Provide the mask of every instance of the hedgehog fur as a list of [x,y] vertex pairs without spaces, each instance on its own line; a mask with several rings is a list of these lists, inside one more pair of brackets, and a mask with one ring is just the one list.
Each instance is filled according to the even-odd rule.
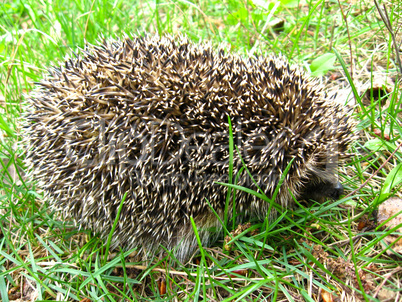
[[[275,200],[283,208],[291,207],[294,199],[323,199],[328,197],[337,198],[343,189],[336,177],[337,162],[348,157],[346,151],[353,138],[354,123],[349,116],[349,110],[328,97],[321,86],[306,75],[299,67],[290,65],[284,57],[270,56],[245,57],[226,52],[223,47],[214,48],[210,43],[196,44],[183,37],[164,37],[151,36],[105,40],[97,46],[88,46],[58,67],[52,68],[28,98],[29,109],[26,118],[27,163],[52,205],[74,219],[78,227],[95,230],[105,239],[110,232],[123,196],[127,193],[112,241],[112,247],[121,246],[127,248],[142,247],[141,251],[154,252],[162,245],[169,249],[175,249],[177,258],[184,262],[198,246],[190,220],[192,216],[204,245],[211,241],[210,228],[220,229],[220,224],[210,205],[222,219],[224,215],[227,187],[215,183],[226,182],[229,171],[229,115],[232,125],[235,145],[240,149],[234,152],[234,174],[242,167],[241,157],[263,193],[271,198],[285,168],[294,160]],[[271,204],[243,191],[236,191],[235,204],[229,204],[229,216],[234,207],[245,218],[256,217],[264,219]],[[244,170],[238,178],[238,185],[259,190]]]

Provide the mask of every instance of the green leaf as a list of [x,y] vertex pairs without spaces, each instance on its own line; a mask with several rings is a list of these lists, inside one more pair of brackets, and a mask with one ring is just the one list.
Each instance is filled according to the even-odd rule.
[[326,53],[313,60],[310,66],[310,70],[312,75],[317,77],[322,76],[329,70],[334,69],[334,64],[336,60],[336,56],[334,54],[330,53]]
[[15,136],[14,133],[13,129],[10,128],[7,122],[3,117],[4,116],[0,115],[0,129],[4,130],[7,134],[9,137],[13,137]]
[[399,164],[393,168],[387,176],[385,180],[384,185],[382,191],[384,193],[390,193],[392,189],[402,182],[402,163]]
[[246,8],[243,7],[241,8],[235,12],[227,16],[227,22],[232,25],[236,25],[237,24],[240,22],[246,22],[247,20],[248,12]]
[[300,0],[280,0],[281,5],[282,7],[291,8],[297,7],[301,2]]
[[382,140],[378,138],[376,138],[371,140],[370,140],[365,143],[364,146],[366,148],[372,151],[376,151],[385,150],[384,144]]
[[268,10],[269,6],[271,3],[270,1],[264,0],[252,0],[252,3],[256,6],[258,6],[264,8],[266,10]]
[[[9,301],[8,296],[7,288],[5,280],[7,279],[5,277],[1,277],[3,278],[0,278],[0,295],[1,301],[7,302]],[[5,268],[2,266],[0,266],[0,271],[5,271]]]

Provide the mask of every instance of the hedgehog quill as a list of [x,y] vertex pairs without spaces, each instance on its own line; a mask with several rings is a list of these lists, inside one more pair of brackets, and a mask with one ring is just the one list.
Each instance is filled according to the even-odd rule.
[[[210,228],[220,229],[219,221],[205,200],[207,199],[218,214],[223,218],[227,188],[215,182],[227,180],[229,160],[228,115],[231,119],[235,142],[248,168],[265,194],[271,197],[284,170],[293,158],[293,163],[280,189],[275,201],[284,208],[292,206],[293,198],[320,200],[339,197],[343,189],[336,176],[337,164],[348,157],[347,148],[354,136],[354,124],[347,109],[328,97],[321,86],[311,79],[298,66],[292,66],[282,57],[269,56],[245,57],[227,52],[222,48],[215,49],[209,44],[196,44],[183,37],[159,36],[105,40],[97,46],[88,46],[59,66],[52,68],[28,99],[29,109],[26,117],[25,140],[27,147],[26,162],[52,206],[73,219],[79,227],[96,231],[105,239],[110,232],[123,195],[127,193],[112,242],[113,247],[140,248],[144,255],[156,252],[161,245],[174,250],[179,260],[186,261],[198,247],[190,221],[193,216],[204,246],[212,240]],[[254,217],[265,218],[270,204],[242,191],[237,191],[235,205],[229,204],[229,214],[233,208],[245,218]],[[236,184],[258,190],[244,171]],[[242,165],[239,154],[234,152],[234,173],[238,172]]]

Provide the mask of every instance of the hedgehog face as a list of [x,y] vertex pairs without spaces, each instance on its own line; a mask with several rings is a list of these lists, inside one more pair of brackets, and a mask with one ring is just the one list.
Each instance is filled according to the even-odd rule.
[[329,198],[335,200],[339,199],[343,193],[344,189],[342,185],[339,181],[334,182],[324,181],[322,182],[309,184],[305,186],[301,195],[301,198],[305,200],[313,200],[318,202],[322,202]]

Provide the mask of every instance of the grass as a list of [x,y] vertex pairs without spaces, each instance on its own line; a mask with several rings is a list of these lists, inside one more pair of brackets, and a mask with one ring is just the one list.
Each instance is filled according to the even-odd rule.
[[[19,299],[40,300],[147,301],[193,300],[232,301],[317,301],[327,292],[338,300],[397,301],[401,296],[401,255],[390,248],[386,250],[381,243],[386,235],[396,230],[384,231],[373,221],[374,212],[380,204],[390,196],[401,196],[400,173],[402,149],[397,149],[402,137],[400,76],[391,37],[372,1],[286,1],[276,2],[231,0],[167,1],[45,1],[22,0],[0,3],[0,161],[1,165],[0,182],[0,297],[3,302]],[[125,33],[183,33],[194,41],[209,40],[216,44],[224,41],[231,50],[242,53],[280,53],[319,76],[319,80],[325,83],[330,91],[338,91],[339,97],[356,101],[355,115],[361,135],[353,145],[354,159],[340,168],[340,176],[349,196],[335,202],[299,204],[296,210],[289,210],[270,222],[264,221],[251,226],[234,237],[231,252],[223,252],[221,240],[213,247],[201,249],[201,258],[184,265],[176,262],[173,256],[152,260],[147,264],[135,262],[132,251],[108,251],[108,246],[88,231],[78,231],[70,221],[66,221],[48,209],[34,180],[24,177],[21,117],[24,111],[24,95],[33,90],[33,82],[39,81],[48,66],[63,59],[73,49],[84,46],[86,41],[94,43],[102,36],[122,36]],[[397,42],[401,43],[402,4],[396,0],[384,2]]]

